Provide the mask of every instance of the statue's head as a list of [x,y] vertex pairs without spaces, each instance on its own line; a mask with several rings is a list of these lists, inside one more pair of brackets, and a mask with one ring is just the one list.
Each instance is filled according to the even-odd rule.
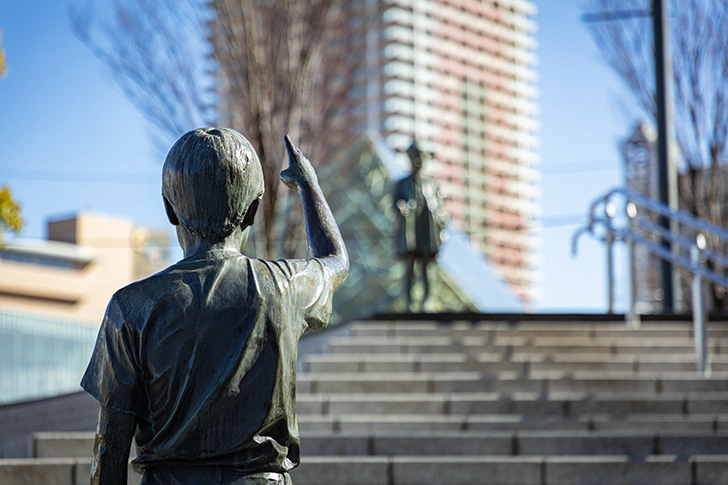
[[431,155],[429,152],[423,151],[415,139],[412,143],[407,149],[406,152],[412,164],[413,172],[417,172],[423,167],[424,159]]
[[250,142],[237,131],[227,128],[202,128],[184,134],[171,148],[166,158],[163,168],[162,193],[168,217],[172,225],[181,225],[194,235],[204,239],[219,239],[229,236],[237,226],[246,227],[252,225],[257,208],[264,191],[263,174],[260,162]]

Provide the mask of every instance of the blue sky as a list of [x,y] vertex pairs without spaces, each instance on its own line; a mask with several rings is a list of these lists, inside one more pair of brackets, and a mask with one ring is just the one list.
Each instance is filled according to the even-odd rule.
[[[116,87],[110,74],[71,33],[68,18],[69,2],[60,0],[0,0],[0,21],[9,74],[0,81],[0,185],[7,183],[22,206],[26,225],[22,237],[44,238],[47,219],[87,210],[122,216],[142,225],[162,228],[168,226],[161,202],[159,182],[162,159],[147,135],[148,125]],[[545,224],[540,237],[539,296],[535,311],[603,311],[606,307],[604,252],[597,242],[583,238],[578,258],[570,256],[570,238],[577,226],[574,214],[585,214],[590,200],[623,181],[617,144],[633,127],[635,120],[625,114],[629,100],[608,68],[602,62],[581,20],[578,0],[541,0],[537,4],[540,107],[542,217]],[[626,268],[621,262],[617,269],[619,306],[625,299],[624,285]]]

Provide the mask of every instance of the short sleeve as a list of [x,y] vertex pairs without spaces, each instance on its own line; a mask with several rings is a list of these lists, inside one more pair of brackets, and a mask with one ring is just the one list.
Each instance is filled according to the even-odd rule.
[[307,325],[306,331],[319,331],[328,325],[332,312],[333,290],[333,276],[330,269],[318,258],[291,260],[279,260],[280,267],[288,274],[289,281],[290,301],[295,307],[296,313],[301,316]]
[[97,339],[91,359],[81,382],[81,387],[95,398],[103,406],[124,413],[138,415],[144,394],[140,376],[134,363],[134,356],[139,354],[133,350],[134,339],[116,299],[113,297],[107,308]]

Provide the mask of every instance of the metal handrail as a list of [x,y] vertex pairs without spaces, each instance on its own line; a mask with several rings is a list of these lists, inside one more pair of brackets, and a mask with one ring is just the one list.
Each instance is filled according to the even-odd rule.
[[[658,235],[663,238],[679,244],[684,248],[690,248],[697,243],[696,241],[680,234],[675,234],[659,225],[644,219],[637,219],[636,222],[637,226],[647,231]],[[705,255],[706,259],[711,259],[716,261],[720,266],[728,268],[728,256],[722,254],[706,248],[703,251]],[[716,283],[722,284],[724,283],[716,281]]]
[[728,240],[728,230],[716,225],[712,224],[682,211],[675,210],[666,205],[640,194],[624,189],[613,189],[614,194],[619,193],[623,195],[633,202],[666,217],[673,219],[683,224],[691,226],[698,230],[718,236],[719,238]]
[[[636,310],[636,290],[634,264],[634,250],[637,244],[659,257],[685,269],[692,274],[693,322],[698,371],[704,376],[708,375],[705,335],[705,306],[703,296],[703,279],[707,279],[728,289],[728,277],[707,267],[705,262],[710,262],[713,267],[728,268],[728,255],[706,248],[706,237],[710,237],[722,244],[728,241],[728,230],[714,225],[681,211],[675,210],[662,203],[623,188],[615,188],[594,200],[589,207],[589,222],[572,235],[572,254],[576,255],[578,240],[582,234],[587,233],[602,240],[606,244],[608,273],[608,312],[613,313],[614,298],[612,246],[617,241],[622,241],[630,244],[631,288],[627,318],[628,324],[635,328],[639,327],[639,315]],[[638,207],[654,215],[661,216],[690,228],[696,235],[694,239],[679,233],[675,233],[645,218],[638,217]],[[648,233],[659,238],[663,243],[653,241],[640,233]],[[599,227],[604,227],[604,235],[599,237],[596,233]],[[620,204],[625,217],[619,218],[618,209]]]

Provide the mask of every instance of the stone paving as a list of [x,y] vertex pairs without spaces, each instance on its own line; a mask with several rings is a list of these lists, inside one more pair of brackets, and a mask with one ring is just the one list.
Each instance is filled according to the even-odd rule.
[[[327,353],[305,354],[299,367],[298,410],[302,441],[302,465],[292,473],[295,485],[351,484],[394,485],[418,484],[567,485],[728,485],[728,329],[716,324],[709,328],[711,375],[707,379],[697,375],[690,326],[682,323],[649,323],[634,331],[621,323],[526,323],[515,325],[491,323],[357,322],[348,326],[348,334],[329,338]],[[47,483],[66,485],[87,484],[93,433],[35,433],[32,459],[0,461],[0,484]],[[129,483],[138,483],[139,476],[133,475]]]

